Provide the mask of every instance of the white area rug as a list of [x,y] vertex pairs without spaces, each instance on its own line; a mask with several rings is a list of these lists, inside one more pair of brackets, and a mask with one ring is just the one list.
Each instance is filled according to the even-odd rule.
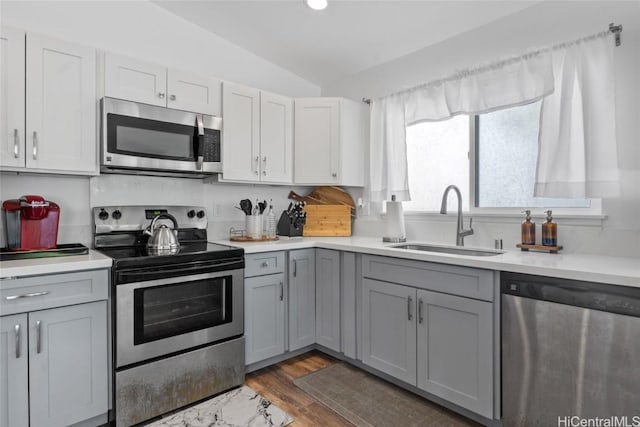
[[243,386],[181,411],[173,414],[147,425],[146,427],[243,427],[285,426],[293,421],[292,417],[248,387]]

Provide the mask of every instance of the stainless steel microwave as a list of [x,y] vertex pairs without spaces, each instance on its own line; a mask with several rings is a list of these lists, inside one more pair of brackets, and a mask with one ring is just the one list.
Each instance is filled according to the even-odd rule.
[[222,172],[221,157],[221,131],[222,119],[218,117],[104,97],[101,101],[102,122],[101,135],[101,172],[169,176],[202,177]]

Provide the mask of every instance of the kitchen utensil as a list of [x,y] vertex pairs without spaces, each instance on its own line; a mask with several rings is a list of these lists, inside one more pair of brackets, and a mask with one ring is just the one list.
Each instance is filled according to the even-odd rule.
[[253,207],[251,201],[248,199],[244,199],[240,201],[240,208],[245,214],[246,215],[251,215],[252,213],[252,209]]
[[[177,231],[178,225],[177,221],[173,215],[166,213],[162,213],[155,216],[148,228],[144,230],[144,233],[150,236],[147,245],[148,250],[158,254],[174,254],[178,252],[180,246],[177,236]],[[168,228],[165,224],[156,225],[160,219],[170,219],[173,223],[173,229]]]

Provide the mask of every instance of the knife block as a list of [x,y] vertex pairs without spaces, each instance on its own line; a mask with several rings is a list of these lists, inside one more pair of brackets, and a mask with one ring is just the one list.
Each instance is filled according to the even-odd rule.
[[292,224],[291,220],[286,211],[283,211],[278,222],[277,227],[277,234],[280,236],[298,237],[303,235],[304,224],[300,224],[296,227]]

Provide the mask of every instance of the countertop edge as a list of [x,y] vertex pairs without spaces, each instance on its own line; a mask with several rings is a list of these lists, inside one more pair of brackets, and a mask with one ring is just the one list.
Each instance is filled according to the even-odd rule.
[[99,269],[110,268],[113,263],[112,259],[94,250],[90,249],[88,254],[84,255],[72,255],[63,257],[45,258],[37,258],[25,260],[5,261],[0,262],[0,279],[8,279],[16,277],[22,277],[31,276]]

